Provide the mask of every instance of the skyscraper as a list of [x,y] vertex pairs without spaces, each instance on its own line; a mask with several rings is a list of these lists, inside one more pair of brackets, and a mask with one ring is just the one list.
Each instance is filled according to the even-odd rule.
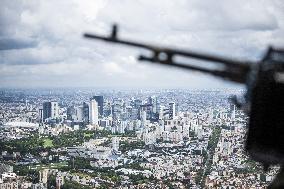
[[93,98],[90,102],[89,109],[89,114],[90,124],[95,125],[97,125],[99,120],[98,119],[99,114],[98,112],[99,108],[98,110],[98,104],[96,100],[94,99]]
[[44,102],[43,105],[43,111],[42,116],[43,114],[43,120],[47,119],[48,118],[55,119],[59,117],[59,107],[58,102],[53,101],[51,102]]
[[74,121],[75,122],[83,122],[84,120],[84,109],[83,105],[81,106],[75,106],[77,107],[72,106],[67,108],[67,119],[70,120]]
[[89,123],[89,104],[85,102],[83,104],[83,122],[85,123]]
[[156,120],[158,120],[159,115],[158,108],[158,100],[156,96],[150,96],[152,97],[148,97],[148,104],[151,105],[150,108],[150,113],[149,111],[150,115],[150,118]]
[[75,107],[73,106],[69,107],[67,109],[67,118],[68,120],[72,120],[73,121],[74,120],[76,116]]
[[159,114],[158,117],[161,121],[164,117],[164,111],[165,107],[161,105],[160,105],[158,109]]
[[84,118],[84,107],[82,106],[77,106],[79,107],[75,107],[76,117],[77,118],[73,121],[78,122],[83,122]]
[[176,113],[176,106],[174,102],[170,102],[172,103],[169,103],[169,118],[172,119],[175,117]]
[[94,97],[90,100],[94,100],[93,99],[97,101],[98,105],[99,113],[100,116],[103,116],[104,110],[104,100],[103,96],[92,96]]
[[41,107],[39,110],[39,122],[42,123],[44,122],[43,115],[43,109]]
[[116,151],[120,150],[119,149],[119,138],[117,137],[113,137],[112,140],[112,149]]
[[152,111],[154,114],[158,113],[158,109],[157,111],[158,107],[158,101],[156,96],[150,96],[152,97],[148,97],[148,103],[152,105]]

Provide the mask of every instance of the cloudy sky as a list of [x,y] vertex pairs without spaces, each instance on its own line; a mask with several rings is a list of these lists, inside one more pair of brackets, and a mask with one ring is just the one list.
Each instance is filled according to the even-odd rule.
[[119,37],[126,39],[134,39],[151,43],[199,51],[247,60],[260,60],[268,45],[279,47],[284,47],[284,0],[221,0],[217,1],[207,0],[47,0],[0,0],[0,87],[19,87],[23,88],[46,87],[96,87],[119,88],[162,88],[211,88],[240,87],[236,85],[228,84],[213,77],[204,75],[194,72],[172,69],[136,61],[136,57],[141,54],[140,50],[86,39],[81,36],[85,32],[95,32],[101,34],[109,34],[111,23],[117,23],[120,27]]

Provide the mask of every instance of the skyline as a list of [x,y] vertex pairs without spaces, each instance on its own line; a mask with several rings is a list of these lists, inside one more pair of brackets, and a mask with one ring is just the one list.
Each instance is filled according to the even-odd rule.
[[144,42],[150,42],[155,44],[194,50],[234,58],[248,60],[258,60],[263,56],[269,44],[278,47],[284,47],[284,39],[280,37],[284,30],[283,10],[284,3],[280,1],[222,1],[218,4],[207,1],[188,1],[182,0],[174,1],[134,1],[126,0],[118,2],[113,0],[79,1],[31,1],[27,2],[23,1],[11,2],[4,0],[0,9],[0,24],[1,28],[0,35],[0,87],[17,88],[35,88],[39,87],[46,88],[54,87],[59,88],[79,87],[98,88],[180,88],[199,89],[235,87],[241,87],[203,74],[136,62],[136,58],[142,51],[115,45],[86,40],[81,36],[85,32],[94,32],[104,34],[108,34],[111,24],[115,23],[119,24],[121,30],[120,35],[122,39],[133,39]]
[[21,188],[25,186],[44,189],[51,188],[76,188],[80,189],[103,188],[200,188],[241,187],[266,188],[273,180],[279,170],[279,166],[273,166],[266,172],[245,151],[248,115],[227,100],[232,95],[226,91],[217,92],[203,91],[195,92],[191,90],[158,90],[151,92],[147,90],[139,92],[132,91],[124,92],[119,91],[115,92],[111,91],[100,94],[96,96],[92,93],[87,93],[79,90],[75,92],[47,93],[43,91],[24,91],[20,93],[16,90],[8,92],[0,90],[3,95],[0,102],[0,136],[1,140],[0,167],[0,187]]

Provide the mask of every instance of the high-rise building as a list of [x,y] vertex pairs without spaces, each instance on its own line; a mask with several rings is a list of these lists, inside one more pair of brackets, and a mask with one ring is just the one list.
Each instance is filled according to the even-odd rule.
[[0,174],[2,174],[6,172],[13,172],[13,166],[7,165],[9,164],[0,163]]
[[175,116],[177,116],[179,111],[179,104],[177,103],[175,103]]
[[99,111],[98,104],[96,100],[94,99],[93,98],[90,102],[89,109],[89,116],[90,124],[95,125],[97,125],[99,120],[98,121]]
[[51,103],[49,102],[44,102],[43,105],[42,115],[42,119],[44,120],[51,117]]
[[108,101],[105,103],[103,104],[105,104],[104,109],[104,116],[108,117],[109,116],[112,114],[112,103]]
[[159,116],[158,116],[161,121],[164,117],[164,111],[165,107],[162,105],[161,104],[158,108]]
[[139,109],[142,104],[142,101],[139,99],[135,99],[134,102],[134,107],[138,109]]
[[41,171],[39,171],[40,177],[39,176],[39,181],[43,183],[43,184],[47,184],[48,178],[48,169],[44,169]]
[[152,112],[155,114],[158,113],[158,101],[156,96],[152,96],[148,98],[148,103],[151,104],[152,108]]
[[144,127],[147,119],[147,115],[146,111],[142,111],[141,113],[141,117],[142,127]]
[[51,118],[53,119],[58,118],[59,114],[59,107],[58,102],[51,102]]
[[53,101],[51,102],[44,102],[43,105],[43,112],[42,114],[43,120],[49,119],[47,118],[55,119],[59,117],[59,107],[58,102]]
[[68,120],[72,120],[73,121],[74,120],[76,116],[75,107],[73,106],[69,107],[67,109],[67,118]]
[[77,107],[71,106],[73,107],[68,107],[67,110],[67,119],[70,120],[74,121],[75,122],[83,122],[84,120],[84,107],[82,106],[75,106]]
[[116,151],[120,150],[119,149],[119,138],[117,137],[113,137],[112,140],[112,149]]
[[113,101],[112,110],[112,114],[114,119],[118,119],[120,118],[123,111],[124,101],[122,99],[118,98],[114,98]]
[[85,123],[89,123],[89,104],[85,102],[83,104],[83,122]]
[[56,176],[56,189],[60,189],[64,183],[64,177],[62,176]]
[[84,118],[84,107],[82,106],[77,106],[76,108],[75,106],[76,118],[74,121],[77,122],[83,122]]
[[39,110],[39,122],[42,123],[44,122],[43,115],[43,109],[41,107]]
[[152,97],[148,97],[148,106],[149,104],[148,115],[149,113],[148,118],[149,118],[153,120],[158,120],[159,114],[158,106],[159,106],[157,97],[155,96],[150,96]]
[[139,108],[132,108],[131,116],[131,120],[135,120],[139,119],[140,115],[140,113]]
[[172,119],[175,117],[176,113],[176,106],[174,102],[170,102],[172,103],[169,103],[169,118]]
[[104,100],[103,96],[92,96],[94,97],[90,100],[94,100],[93,99],[97,101],[98,104],[99,114],[102,118],[104,114]]
[[230,105],[230,112],[231,116],[230,114],[231,120],[233,120],[234,122],[236,115],[236,107],[232,102]]

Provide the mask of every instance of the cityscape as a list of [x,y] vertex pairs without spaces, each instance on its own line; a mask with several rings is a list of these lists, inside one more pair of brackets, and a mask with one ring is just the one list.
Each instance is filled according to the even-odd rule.
[[245,91],[236,89],[218,90],[196,90],[176,89],[144,90],[78,89],[0,89],[0,188],[46,189],[51,188],[63,189],[68,188],[170,188],[266,188],[273,179],[280,167],[273,167],[264,173],[262,166],[249,158],[244,149],[248,118],[246,114],[229,100],[231,96],[241,97]]
[[284,144],[283,140],[284,88],[284,0],[250,0],[215,1],[209,0],[62,0],[0,0],[0,189],[220,189],[249,189],[284,188]]

